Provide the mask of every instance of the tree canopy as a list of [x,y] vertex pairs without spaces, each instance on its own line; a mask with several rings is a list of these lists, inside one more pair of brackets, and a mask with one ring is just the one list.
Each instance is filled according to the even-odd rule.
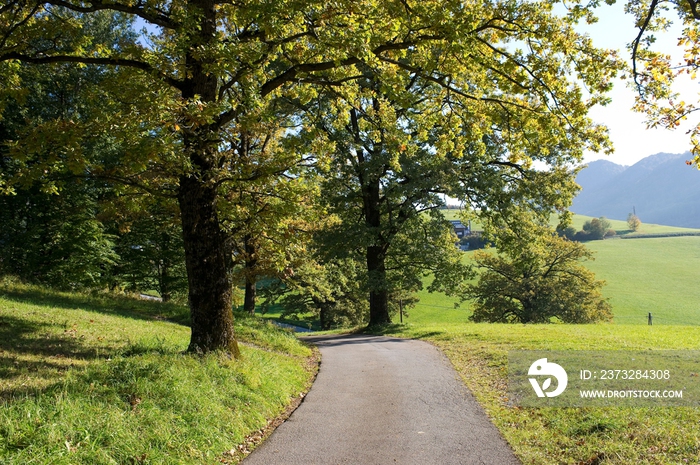
[[554,321],[569,323],[587,323],[612,320],[611,306],[602,296],[600,290],[605,283],[595,280],[594,274],[582,265],[581,261],[592,259],[592,253],[582,244],[558,236],[545,225],[536,221],[528,221],[522,217],[516,231],[500,230],[496,242],[500,247],[499,254],[481,250],[476,252],[474,256],[477,267],[482,270],[477,283],[469,286],[466,296],[474,301],[473,313],[471,317],[472,321],[538,323],[548,323]]
[[[0,109],[22,104],[28,87],[20,72],[27,66],[88,68],[105,76],[99,85],[90,86],[80,115],[65,115],[38,122],[30,136],[12,141],[10,155],[21,163],[22,180],[42,182],[50,190],[60,192],[59,174],[107,180],[177,200],[181,218],[191,313],[191,351],[223,350],[238,355],[231,315],[232,257],[227,219],[237,206],[225,199],[237,188],[285,173],[294,177],[296,169],[310,162],[327,166],[338,157],[370,155],[359,172],[371,182],[360,189],[366,196],[394,198],[390,205],[430,206],[412,195],[405,181],[421,184],[425,172],[449,164],[440,181],[427,177],[420,192],[448,191],[485,215],[517,204],[544,211],[564,208],[574,191],[570,168],[586,149],[610,150],[605,129],[587,118],[588,108],[602,102],[619,65],[612,53],[594,48],[590,39],[574,32],[579,10],[564,16],[554,14],[552,1],[371,0],[326,2],[314,1],[142,0],[9,0],[0,9]],[[287,141],[284,151],[266,151],[265,136],[278,128]],[[98,35],[84,25],[99,22],[121,21],[127,24]],[[110,31],[131,30],[138,23],[147,26],[137,38],[124,33],[115,38]],[[109,150],[85,151],[84,146],[110,140]],[[345,132],[342,138],[327,137],[325,110],[330,109],[331,134]],[[247,164],[251,140],[258,148],[258,162]],[[376,276],[369,279],[381,295],[385,287]],[[16,178],[3,180],[8,191]],[[368,209],[368,226],[376,227]],[[368,247],[385,247],[369,239]],[[318,112],[318,119],[299,115]]]

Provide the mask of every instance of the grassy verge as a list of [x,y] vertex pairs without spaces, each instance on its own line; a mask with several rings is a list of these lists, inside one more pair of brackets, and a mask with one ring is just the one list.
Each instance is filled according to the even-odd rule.
[[201,357],[184,354],[189,338],[189,328],[169,320],[186,321],[187,310],[182,307],[122,298],[65,294],[5,282],[0,287],[0,464],[187,464],[234,463],[240,460],[240,450],[247,448],[246,437],[257,435],[307,387],[313,375],[305,366],[312,352],[292,335],[266,322],[239,316],[237,323],[243,357],[238,362],[219,355]]
[[506,394],[507,380],[507,351],[520,349],[577,350],[700,349],[700,328],[679,326],[657,327],[625,325],[520,325],[452,324],[445,323],[434,325],[397,325],[383,329],[382,334],[426,340],[436,345],[446,354],[471,390],[524,464],[696,464],[700,462],[700,408],[515,408],[507,406]]

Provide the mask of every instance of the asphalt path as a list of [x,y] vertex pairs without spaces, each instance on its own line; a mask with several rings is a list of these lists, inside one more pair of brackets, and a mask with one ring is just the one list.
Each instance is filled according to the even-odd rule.
[[243,465],[418,464],[457,464],[516,465],[520,463],[463,383],[445,356],[426,342],[365,335],[345,335],[341,336],[314,336],[302,338],[318,345],[322,355],[322,363],[317,379],[301,405],[271,436],[243,461]]

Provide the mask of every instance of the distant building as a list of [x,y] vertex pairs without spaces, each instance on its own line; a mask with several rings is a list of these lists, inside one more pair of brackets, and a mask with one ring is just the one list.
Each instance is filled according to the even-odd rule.
[[471,233],[470,226],[466,226],[459,220],[451,220],[452,226],[453,224],[454,231],[458,238],[461,239],[470,234]]

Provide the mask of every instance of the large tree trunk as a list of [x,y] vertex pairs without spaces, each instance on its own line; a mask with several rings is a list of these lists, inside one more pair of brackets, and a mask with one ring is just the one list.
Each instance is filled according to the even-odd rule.
[[367,247],[366,252],[366,259],[369,282],[369,288],[370,326],[391,323],[389,312],[386,269],[385,263],[388,246],[381,230],[381,205],[379,180],[367,182],[363,189],[363,199],[366,225],[373,235],[374,244]]
[[217,350],[223,350],[237,357],[241,356],[234,333],[232,309],[232,283],[230,265],[231,259],[219,221],[216,209],[216,190],[194,177],[185,177],[180,180],[179,196],[189,288],[189,302],[191,313],[191,339],[188,351],[204,353]]
[[382,247],[368,247],[367,252],[367,264],[370,288],[369,299],[370,319],[369,326],[390,323],[391,321],[389,313],[388,300],[385,260],[385,254]]
[[[188,277],[191,318],[191,338],[188,351],[205,353],[218,350],[225,351],[238,358],[240,354],[234,332],[232,306],[231,254],[217,214],[217,188],[211,176],[216,169],[217,142],[220,137],[216,128],[208,127],[196,119],[185,115],[183,138],[183,147],[195,169],[180,178],[178,197],[181,214],[186,265]],[[185,64],[187,76],[181,89],[183,100],[190,103],[197,99],[206,104],[216,102],[219,82],[216,76],[207,70],[209,58],[202,58],[197,51],[201,45],[210,45],[216,41],[216,3],[212,0],[190,0],[190,4],[201,14],[196,35],[191,42],[191,49],[186,53]]]

